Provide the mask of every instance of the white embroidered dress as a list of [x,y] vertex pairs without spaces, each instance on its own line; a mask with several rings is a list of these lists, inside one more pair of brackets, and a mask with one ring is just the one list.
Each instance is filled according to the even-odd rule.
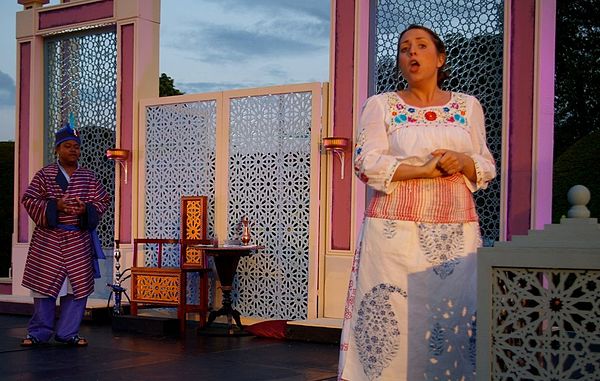
[[[472,192],[485,187],[496,174],[494,161],[485,143],[484,115],[480,104],[473,96],[453,92],[450,101],[444,105],[420,108],[407,105],[398,94],[391,92],[373,96],[367,100],[361,116],[354,161],[356,175],[376,191],[365,214],[360,241],[353,263],[341,341],[339,376],[344,380],[474,380],[475,360],[476,268],[475,253],[481,242],[479,228]],[[390,182],[398,164],[422,165],[427,162],[435,149],[446,149],[469,154],[475,162],[477,180],[474,184],[461,174],[435,179],[416,179],[398,182]]]

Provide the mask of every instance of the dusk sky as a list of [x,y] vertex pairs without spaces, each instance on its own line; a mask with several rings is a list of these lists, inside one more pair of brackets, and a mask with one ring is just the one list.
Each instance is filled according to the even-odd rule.
[[[328,81],[329,69],[330,0],[161,0],[160,52],[160,72],[165,72],[175,80],[175,86],[186,93],[199,93],[242,88],[298,83]],[[15,91],[16,67],[15,12],[23,10],[16,0],[1,0],[0,5],[0,69],[0,141],[14,140]],[[51,0],[49,4],[58,4],[59,0]]]

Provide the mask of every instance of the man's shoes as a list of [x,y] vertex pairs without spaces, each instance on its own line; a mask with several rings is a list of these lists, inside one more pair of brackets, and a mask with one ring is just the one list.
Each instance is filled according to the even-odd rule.
[[78,336],[80,335],[76,335],[68,339],[64,339],[54,338],[57,342],[66,344],[69,346],[80,347],[84,347],[88,346],[88,342],[85,338]]
[[35,347],[39,345],[40,343],[40,341],[36,338],[28,334],[26,337],[21,340],[21,344],[19,344],[23,347]]

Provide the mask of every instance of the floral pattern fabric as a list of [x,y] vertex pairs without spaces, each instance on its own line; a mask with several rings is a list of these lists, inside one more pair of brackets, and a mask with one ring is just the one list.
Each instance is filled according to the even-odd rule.
[[429,263],[433,266],[433,271],[444,280],[460,262],[460,255],[464,244],[463,239],[462,224],[438,224],[418,223],[419,233],[419,241],[423,252]]
[[[410,221],[393,221],[367,217],[363,225],[362,240],[352,269],[341,340],[339,379],[353,381],[446,380],[475,381],[476,251],[481,242],[478,223],[453,224],[444,228],[428,226]],[[424,239],[419,239],[432,228],[437,232]]]
[[392,284],[380,284],[373,287],[369,292],[364,295],[357,312],[358,316],[354,333],[359,353],[361,363],[366,374],[369,379],[375,379],[380,376],[383,370],[388,367],[390,363],[397,354],[399,347],[399,338],[400,334],[397,317],[392,307],[391,301],[391,294],[397,293],[406,298],[406,292]]
[[355,141],[354,160],[354,171],[359,178],[374,189],[388,194],[393,192],[397,184],[390,181],[399,164],[422,165],[429,160],[433,151],[441,148],[467,153],[475,162],[477,180],[474,184],[465,178],[466,184],[472,191],[486,188],[489,181],[496,176],[495,163],[486,143],[485,120],[482,108],[476,98],[462,93],[452,93],[449,101],[443,105],[422,108],[410,106],[396,93],[392,92],[373,96],[367,100],[360,119],[360,130]]

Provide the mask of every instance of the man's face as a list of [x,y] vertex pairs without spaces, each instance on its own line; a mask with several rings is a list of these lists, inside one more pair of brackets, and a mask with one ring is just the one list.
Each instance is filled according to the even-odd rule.
[[66,165],[75,165],[77,162],[81,154],[80,145],[74,140],[68,140],[58,145],[56,149],[60,163]]

